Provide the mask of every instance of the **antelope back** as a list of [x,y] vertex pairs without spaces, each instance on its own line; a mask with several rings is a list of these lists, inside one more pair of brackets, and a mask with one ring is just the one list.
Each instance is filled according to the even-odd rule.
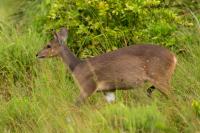
[[117,88],[124,88],[124,89],[140,85],[146,81],[150,81],[153,84],[157,84],[154,86],[163,86],[162,88],[168,87],[168,83],[170,80],[175,68],[176,62],[176,57],[168,50],[159,46],[151,45],[136,45],[127,47],[111,52],[92,58],[88,59],[83,63],[82,63],[75,69],[74,74],[79,82],[80,86],[84,88],[89,88],[88,82],[95,84],[98,90],[111,90]]

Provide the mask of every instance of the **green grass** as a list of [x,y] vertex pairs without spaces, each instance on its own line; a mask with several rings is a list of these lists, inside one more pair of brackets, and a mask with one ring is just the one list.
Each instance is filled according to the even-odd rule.
[[178,63],[172,84],[172,93],[175,97],[176,101],[166,99],[157,91],[154,92],[153,99],[149,99],[146,95],[145,90],[116,91],[117,99],[116,103],[110,104],[106,103],[102,94],[94,94],[88,101],[88,103],[80,108],[75,107],[73,103],[78,95],[78,88],[74,83],[69,73],[59,59],[50,59],[40,60],[36,59],[35,55],[40,48],[44,45],[46,39],[30,28],[27,32],[21,33],[13,29],[9,31],[3,31],[0,37],[0,83],[0,90],[1,94],[0,101],[0,132],[75,132],[131,132],[194,132],[200,130],[200,120],[192,105],[192,100],[199,100],[200,88],[199,80],[200,76],[199,44],[200,41],[193,31],[193,40],[188,39],[187,45],[184,45],[187,53],[183,54],[178,54]]
[[[197,27],[188,29],[183,28],[173,36],[179,38],[179,44],[183,48],[177,53],[178,61],[177,68],[173,77],[172,84],[172,89],[173,99],[167,99],[157,91],[154,91],[152,100],[146,96],[146,90],[142,89],[116,92],[117,98],[115,103],[111,104],[106,103],[101,93],[95,94],[89,98],[86,104],[79,108],[73,105],[79,91],[70,74],[65,68],[61,60],[56,58],[50,59],[38,60],[35,55],[44,45],[47,40],[45,36],[38,33],[33,29],[29,28],[23,32],[19,31],[11,26],[4,26],[0,32],[0,108],[0,132],[5,133],[13,132],[20,133],[24,132],[47,133],[63,132],[72,133],[92,133],[101,132],[105,133],[116,132],[132,133],[134,132],[169,133],[190,132],[192,133],[200,131],[200,111],[198,105],[193,105],[194,101],[200,101],[200,47],[199,28],[197,23]],[[6,25],[4,21],[2,24]]]

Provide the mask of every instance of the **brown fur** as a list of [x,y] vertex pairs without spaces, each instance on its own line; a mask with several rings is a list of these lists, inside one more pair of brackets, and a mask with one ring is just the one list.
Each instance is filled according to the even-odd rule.
[[[115,51],[110,52],[91,58],[89,58],[83,61],[80,60],[73,55],[66,46],[59,44],[59,36],[65,36],[60,32],[65,29],[61,29],[61,31],[57,33],[58,39],[57,43],[58,48],[54,49],[58,54],[56,55],[61,56],[66,65],[69,66],[75,80],[79,86],[80,90],[80,94],[78,102],[82,102],[93,93],[96,91],[112,91],[119,88],[122,89],[127,89],[135,87],[142,84],[146,81],[150,82],[157,89],[166,96],[169,96],[170,92],[170,80],[175,69],[176,63],[176,59],[175,55],[165,48],[159,46],[153,45],[135,45],[119,49]],[[41,52],[43,57],[49,57],[49,51],[46,56],[43,51],[48,51],[46,48],[38,54],[39,57]]]

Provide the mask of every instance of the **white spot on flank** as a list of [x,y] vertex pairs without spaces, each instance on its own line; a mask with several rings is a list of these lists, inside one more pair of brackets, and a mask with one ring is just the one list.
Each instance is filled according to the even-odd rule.
[[108,103],[114,102],[115,100],[115,94],[111,92],[107,92],[105,96],[106,99]]

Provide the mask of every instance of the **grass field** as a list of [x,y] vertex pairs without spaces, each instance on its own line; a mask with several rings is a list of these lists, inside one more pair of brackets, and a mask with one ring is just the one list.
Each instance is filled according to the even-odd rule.
[[117,99],[115,103],[109,104],[105,101],[101,93],[95,94],[89,98],[87,103],[81,107],[74,106],[74,102],[77,96],[79,91],[70,74],[65,68],[61,60],[56,58],[41,60],[36,59],[35,55],[44,45],[47,40],[45,36],[37,32],[32,28],[28,28],[25,33],[17,30],[6,22],[7,12],[1,7],[0,14],[3,14],[0,22],[0,112],[0,132],[7,133],[13,132],[20,133],[24,132],[47,133],[63,132],[72,133],[109,133],[113,132],[120,133],[132,133],[136,132],[141,133],[145,132],[158,133],[178,133],[182,132],[189,133],[196,133],[200,132],[200,68],[200,32],[199,21],[197,19],[195,28],[187,29],[182,29],[181,32],[177,32],[176,37],[181,38],[183,33],[188,37],[185,42],[182,42],[183,48],[180,52],[177,52],[178,64],[172,82],[172,88],[171,92],[175,99],[167,99],[157,91],[154,91],[152,100],[146,96],[146,90],[142,88],[137,90],[121,91],[116,92]]

